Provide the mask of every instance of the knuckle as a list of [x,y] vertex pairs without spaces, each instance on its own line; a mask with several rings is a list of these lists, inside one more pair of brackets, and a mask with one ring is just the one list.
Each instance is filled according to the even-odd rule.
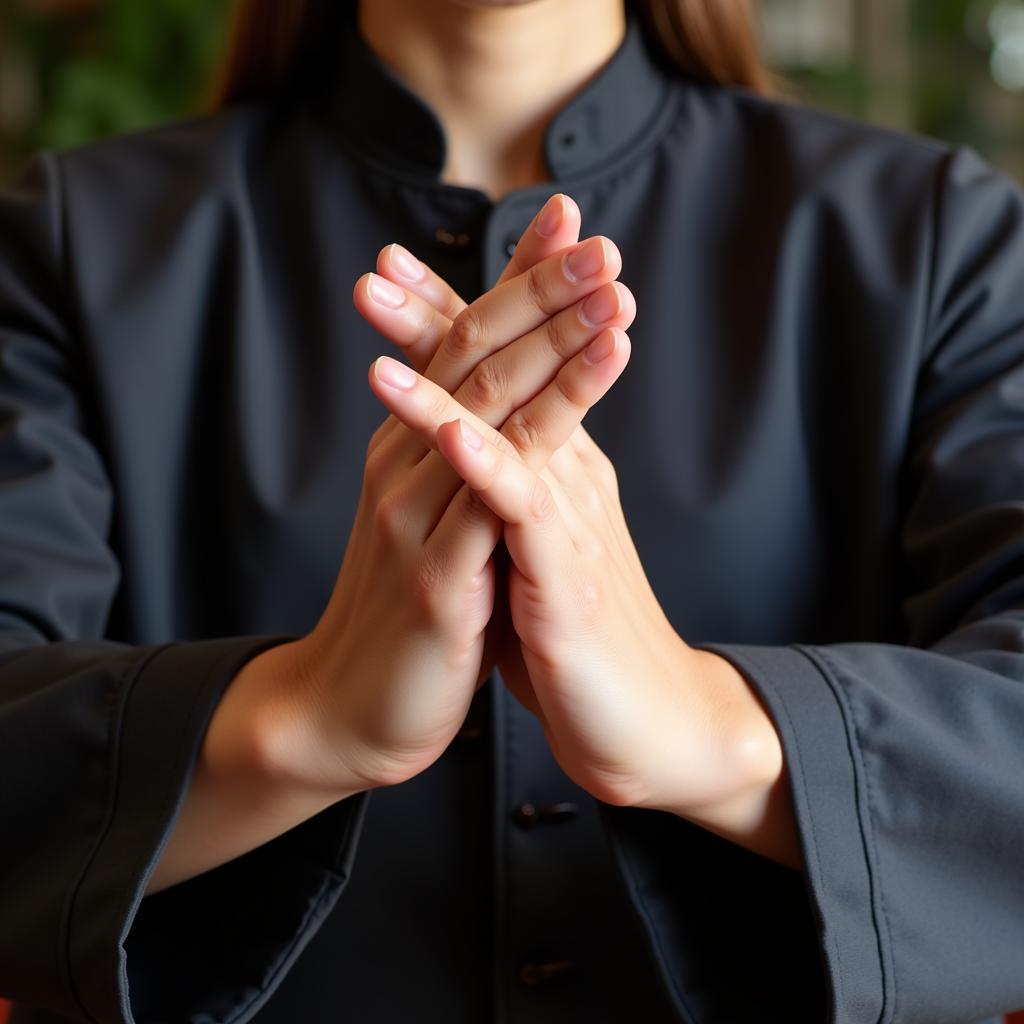
[[593,482],[588,480],[578,490],[575,496],[589,516],[595,519],[604,512],[604,502],[598,488]]
[[407,531],[408,523],[408,512],[402,496],[399,492],[392,491],[382,496],[376,504],[374,517],[376,525],[381,534],[391,541],[396,541],[401,539]]
[[382,444],[390,432],[392,424],[392,417],[388,416],[377,428],[370,437],[367,444],[365,452],[365,459],[368,460]]
[[476,491],[466,487],[458,509],[458,528],[463,532],[468,532],[478,527],[481,522],[493,514],[484,501]]
[[452,354],[458,358],[472,357],[477,354],[484,343],[484,326],[477,312],[472,306],[468,306],[459,313],[453,321],[448,333],[447,344]]
[[455,417],[456,413],[453,407],[453,403],[449,395],[440,388],[432,389],[426,401],[424,420],[432,428],[436,428],[446,421]]
[[507,374],[496,359],[487,359],[478,366],[469,379],[467,386],[469,405],[475,412],[499,407],[509,392],[510,384]]
[[618,476],[614,464],[608,456],[603,452],[599,452],[594,461],[594,472],[598,480],[611,492],[617,493],[618,489]]
[[531,485],[527,508],[528,514],[534,522],[543,523],[551,520],[555,514],[556,506],[550,489],[544,481],[538,475]]
[[544,263],[536,264],[527,271],[525,277],[525,282],[529,299],[540,311],[549,316],[558,311],[556,288],[549,274],[544,272]]
[[589,408],[591,403],[581,389],[578,381],[573,373],[566,367],[555,376],[554,381],[556,391],[566,405],[574,409]]
[[590,439],[579,449],[579,456],[590,476],[597,481],[607,490],[616,493],[618,489],[618,476],[614,463],[604,450]]
[[543,445],[544,435],[540,425],[534,418],[520,409],[508,419],[503,428],[503,434],[520,455],[541,449]]
[[503,455],[520,461],[519,451],[513,443],[506,437],[504,433],[497,433],[493,439],[494,447]]
[[410,347],[417,347],[425,349],[434,349],[443,338],[443,331],[439,330],[437,321],[429,315],[418,318],[413,329],[414,333]]
[[597,533],[591,530],[583,530],[573,536],[573,543],[580,560],[584,565],[597,566],[604,564],[608,552],[605,544]]
[[386,447],[380,442],[375,443],[371,440],[364,462],[364,486],[372,492],[376,492],[383,484],[387,474],[387,466]]
[[425,551],[416,564],[410,583],[410,594],[418,611],[434,622],[442,619],[445,603],[444,598],[449,589],[451,577],[450,567],[444,558],[435,552]]
[[603,620],[602,612],[605,598],[604,589],[599,579],[594,575],[588,574],[586,578],[580,580],[575,590],[576,606],[579,618],[585,628],[596,626]]
[[561,315],[551,316],[546,326],[546,336],[549,344],[554,353],[562,360],[568,359],[575,354],[578,340],[574,336],[575,332],[570,329],[571,322],[569,318]]

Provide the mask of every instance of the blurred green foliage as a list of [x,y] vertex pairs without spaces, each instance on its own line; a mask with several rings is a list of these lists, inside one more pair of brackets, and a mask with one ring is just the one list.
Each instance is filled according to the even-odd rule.
[[211,70],[223,50],[228,9],[227,0],[105,0],[93,9],[87,8],[56,17],[51,14],[32,14],[11,0],[0,0],[0,12],[13,28],[13,39],[30,54],[39,114],[14,145],[23,152],[43,147],[65,147],[106,135],[139,128],[191,113],[205,93]]

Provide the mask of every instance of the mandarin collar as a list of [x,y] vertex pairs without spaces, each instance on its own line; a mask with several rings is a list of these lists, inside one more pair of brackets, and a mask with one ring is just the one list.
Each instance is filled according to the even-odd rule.
[[[626,29],[622,42],[609,60],[587,84],[554,114],[545,132],[543,151],[553,181],[595,170],[630,147],[664,103],[670,84],[669,73],[654,52],[635,13],[627,6]],[[330,113],[345,139],[376,160],[404,171],[440,179],[446,157],[446,136],[437,112],[415,92],[370,48],[356,27],[355,3],[345,24],[342,60],[331,92]]]

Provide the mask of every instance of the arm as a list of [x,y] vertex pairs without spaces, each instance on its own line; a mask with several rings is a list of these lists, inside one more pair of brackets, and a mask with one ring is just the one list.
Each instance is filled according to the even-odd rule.
[[679,816],[755,853],[797,870],[802,870],[804,866],[781,742],[774,724],[756,690],[730,661],[712,652],[692,648],[689,671],[703,679],[702,689],[721,695],[729,708],[730,719],[719,735],[744,755],[731,758],[736,774],[729,786],[729,796],[709,806],[696,807],[683,803],[677,807],[668,802],[662,810]]
[[[48,155],[36,158],[0,201],[0,683],[0,908],[0,992],[23,1003],[45,1007],[73,1020],[124,1021],[146,1011],[137,994],[159,978],[159,964],[132,961],[133,1006],[129,1004],[121,939],[137,915],[143,881],[171,825],[207,722],[224,689],[245,662],[283,639],[269,636],[232,637],[191,643],[132,645],[104,640],[107,616],[119,583],[120,565],[107,540],[114,497],[107,471],[89,431],[86,376],[76,341],[61,249],[64,229],[59,161]],[[296,907],[305,907],[344,862],[344,838],[354,834],[358,807],[342,805],[305,832],[279,844],[266,856],[291,883],[270,894],[266,912],[282,925],[282,948],[298,931]],[[212,918],[232,922],[235,907],[253,894],[242,872],[228,871],[219,889],[199,900],[187,889],[178,898],[192,912],[194,931],[183,944],[181,968],[189,971],[209,955],[203,925]],[[218,996],[243,998],[247,980],[237,972],[244,955],[225,961]],[[228,926],[225,937],[243,950],[245,937]],[[294,869],[300,858],[310,869],[304,875]]]

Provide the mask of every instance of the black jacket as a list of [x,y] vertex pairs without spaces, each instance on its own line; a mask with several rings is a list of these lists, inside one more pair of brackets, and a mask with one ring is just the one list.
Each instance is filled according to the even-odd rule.
[[[1024,1004],[1024,197],[971,152],[693,81],[669,69],[633,20],[624,44],[603,71],[557,113],[544,141],[551,181],[492,202],[480,191],[439,183],[445,139],[438,119],[352,33],[325,103],[311,90],[34,158],[0,203],[0,992],[19,1001],[18,1024],[53,1020],[112,1022],[617,1022],[911,1024],[968,1022]],[[585,233],[613,237],[638,304],[630,367],[586,423],[618,468],[623,505],[654,589],[682,638],[732,660],[763,699],[781,735],[807,873],[784,868],[666,813],[599,805],[558,771],[533,720],[493,677],[479,693],[463,733],[436,765],[409,783],[346,800],[247,856],[148,899],[139,894],[181,802],[210,711],[239,667],[259,650],[310,629],[328,599],[356,506],[366,441],[385,414],[365,383],[369,361],[390,349],[353,309],[350,288],[385,243],[402,241],[471,300],[494,283],[517,236],[547,196],[563,189],[581,206]]]

